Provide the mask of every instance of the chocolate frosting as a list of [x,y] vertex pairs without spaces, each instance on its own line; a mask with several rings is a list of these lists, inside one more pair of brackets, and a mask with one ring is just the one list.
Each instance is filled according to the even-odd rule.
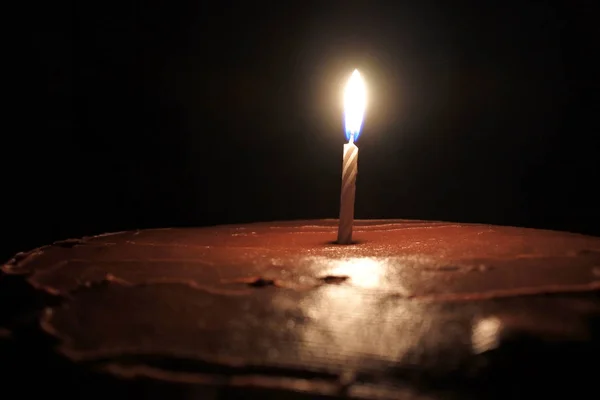
[[[62,241],[17,256],[1,267],[6,278],[25,280],[35,293],[51,297],[36,308],[42,336],[54,339],[53,351],[59,359],[71,360],[74,366],[129,383],[133,377],[187,388],[186,395],[202,389],[202,397],[222,396],[224,390],[253,393],[342,396],[365,398],[448,398],[472,395],[477,398],[508,394],[516,381],[519,388],[531,387],[555,373],[572,376],[580,387],[586,383],[586,369],[564,368],[565,358],[577,353],[574,346],[583,346],[588,357],[597,357],[600,274],[600,238],[560,232],[498,226],[420,221],[388,220],[356,221],[353,245],[335,245],[337,225],[335,220],[315,220],[185,229],[158,229],[122,232]],[[19,318],[0,320],[0,340],[14,340],[19,330]],[[524,381],[517,379],[524,364],[538,370]],[[521,348],[525,336],[531,345]]]

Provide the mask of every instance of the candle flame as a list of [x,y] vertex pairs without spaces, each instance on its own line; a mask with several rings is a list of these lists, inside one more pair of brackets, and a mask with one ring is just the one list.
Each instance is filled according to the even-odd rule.
[[346,134],[346,138],[351,142],[357,140],[361,130],[366,106],[366,91],[365,84],[358,70],[355,69],[352,74],[346,86],[344,93],[345,132]]

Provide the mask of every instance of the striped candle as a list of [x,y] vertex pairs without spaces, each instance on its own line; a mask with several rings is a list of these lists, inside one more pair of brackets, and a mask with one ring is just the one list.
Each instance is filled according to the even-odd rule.
[[352,238],[354,215],[354,210],[357,170],[358,154],[358,147],[351,141],[344,145],[342,181],[341,191],[340,210],[338,237],[337,244],[351,244]]

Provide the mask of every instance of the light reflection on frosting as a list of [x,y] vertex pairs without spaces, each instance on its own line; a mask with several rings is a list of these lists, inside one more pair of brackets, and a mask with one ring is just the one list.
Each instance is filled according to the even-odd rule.
[[351,280],[353,285],[356,286],[370,288],[380,287],[382,279],[385,277],[386,268],[388,264],[387,262],[382,262],[382,260],[373,258],[352,258],[347,260],[336,260],[332,261],[332,268],[328,273],[331,275],[339,275],[348,276]]
[[418,255],[411,256],[389,257],[346,257],[342,258],[312,257],[306,257],[300,261],[309,265],[311,276],[320,277],[329,275],[334,276],[348,276],[348,284],[358,288],[375,289],[380,292],[391,292],[402,295],[411,295],[415,283],[425,285],[419,272],[424,264],[429,262],[428,258]]
[[[301,311],[312,321],[302,325],[300,331],[302,347],[298,356],[310,359],[321,357],[332,360],[344,358],[350,363],[359,359],[363,362],[368,359],[391,362],[395,362],[399,360],[412,349],[416,347],[421,339],[423,304],[408,302],[401,304],[390,302],[389,307],[384,307],[381,298],[369,291],[359,291],[349,286],[339,285],[328,285],[312,292],[300,302]],[[397,333],[414,329],[414,334],[401,336]]]
[[[347,276],[347,280],[340,283],[313,286],[309,289],[294,293],[294,301],[290,300],[290,292],[276,291],[280,295],[273,298],[273,306],[278,312],[291,316],[284,324],[282,335],[286,337],[296,337],[293,342],[301,344],[294,349],[294,357],[299,362],[306,360],[314,363],[333,364],[350,369],[380,368],[382,363],[410,365],[426,360],[436,359],[449,351],[457,354],[447,360],[454,360],[472,353],[471,343],[468,338],[472,330],[470,319],[461,318],[457,319],[455,313],[445,311],[442,305],[408,299],[404,296],[414,280],[410,273],[420,266],[421,258],[416,256],[387,258],[373,257],[349,257],[338,259],[326,259],[318,257],[307,257],[303,261],[308,262],[312,277]],[[491,325],[484,322],[480,334],[490,330]],[[481,348],[486,345],[476,333],[475,340]],[[436,343],[455,343],[450,349]],[[299,317],[302,323],[296,324]]]
[[[311,357],[320,356],[330,358],[348,354],[362,355],[368,359],[384,360],[389,362],[398,360],[418,344],[420,337],[423,305],[413,302],[396,302],[391,299],[387,308],[382,301],[380,289],[385,287],[390,263],[387,259],[364,257],[355,257],[328,261],[328,268],[319,272],[329,275],[349,277],[348,285],[327,285],[312,292],[299,303],[303,312],[313,323],[302,324],[302,342],[308,344],[301,349],[310,353],[304,356]],[[398,335],[398,330],[416,330],[414,335]],[[374,287],[379,290],[373,292]],[[367,290],[355,290],[361,288]]]
[[473,352],[477,354],[496,348],[499,344],[499,333],[502,325],[500,319],[493,317],[488,317],[477,320],[473,327],[471,338],[472,348]]

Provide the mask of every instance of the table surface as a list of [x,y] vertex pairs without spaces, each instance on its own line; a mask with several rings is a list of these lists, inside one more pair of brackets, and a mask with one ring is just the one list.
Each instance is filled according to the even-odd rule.
[[353,245],[335,245],[336,220],[319,220],[189,229],[161,229],[123,232],[58,242],[17,256],[1,267],[0,295],[0,364],[11,367],[11,381],[36,380],[47,390],[65,394],[65,381],[69,381],[70,395],[100,397],[132,394],[143,397],[216,398],[291,398],[331,397],[436,399],[465,398],[526,398],[559,393],[576,398],[595,386],[600,352],[600,238],[560,232],[483,225],[401,220],[357,221]]

